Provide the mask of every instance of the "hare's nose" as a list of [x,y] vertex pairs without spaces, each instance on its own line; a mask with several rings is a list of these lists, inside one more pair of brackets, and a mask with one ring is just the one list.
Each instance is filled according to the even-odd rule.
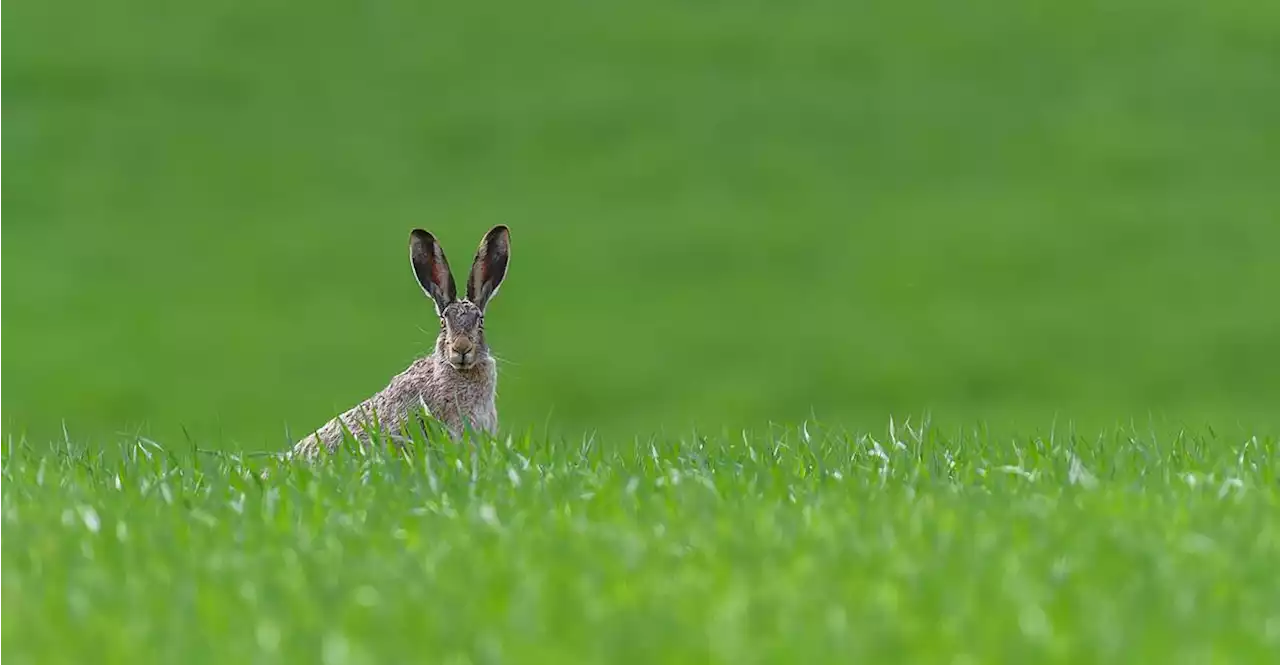
[[454,341],[453,347],[454,351],[461,354],[465,354],[471,351],[474,346],[470,339],[462,338]]

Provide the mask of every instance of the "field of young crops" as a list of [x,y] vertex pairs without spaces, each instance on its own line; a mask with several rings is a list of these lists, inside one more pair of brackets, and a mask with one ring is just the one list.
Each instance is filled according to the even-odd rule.
[[72,443],[47,452],[14,445],[5,450],[3,524],[4,656],[15,664],[180,662],[185,663],[706,663],[885,662],[906,663],[1220,663],[1268,662],[1280,648],[1280,521],[1280,469],[1276,442],[1239,432],[1073,434],[1062,428],[1019,439],[898,424],[878,433],[830,431],[811,423],[797,429],[663,440],[565,442],[530,438],[455,443],[422,441],[407,455],[344,452],[315,464],[210,454],[143,441],[118,448],[87,450]]
[[1195,425],[1279,427],[1280,308],[1272,306],[1280,244],[1280,93],[1273,66],[1280,11],[1274,3],[1131,0],[1099,10],[1087,3],[750,2],[503,0],[424,7],[414,0],[382,0],[372,5],[204,2],[157,14],[138,1],[41,0],[9,7],[5,66],[4,337],[4,431],[42,443],[61,438],[62,423],[87,447],[133,432],[231,450],[284,447],[284,432],[311,429],[370,395],[432,345],[436,316],[408,269],[408,231],[417,226],[436,234],[459,272],[491,225],[511,226],[511,271],[489,313],[487,332],[500,363],[499,409],[507,426],[618,437],[820,419],[866,430],[897,414],[928,412],[951,425],[987,421],[1019,431],[1065,417],[1096,428],[1151,416]]
[[[1280,3],[1237,0],[898,2],[708,0],[289,3],[38,0],[5,5],[3,300],[3,656],[14,663],[805,663],[1280,663],[1279,307],[1275,307],[1280,246]],[[369,396],[433,346],[437,315],[409,268],[409,230],[424,227],[439,238],[459,281],[486,228],[511,227],[511,270],[486,314],[485,333],[498,363],[499,436],[472,444],[432,441],[407,458],[344,454],[313,466],[247,452],[275,452]]]

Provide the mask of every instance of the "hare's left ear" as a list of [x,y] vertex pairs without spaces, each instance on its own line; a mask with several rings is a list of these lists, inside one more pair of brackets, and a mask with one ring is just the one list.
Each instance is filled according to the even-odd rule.
[[504,225],[499,225],[492,228],[482,240],[475,256],[466,287],[466,297],[483,311],[488,303],[497,292],[506,274],[509,259],[510,243],[509,229]]
[[414,229],[410,236],[410,255],[412,267],[420,286],[433,299],[438,313],[442,312],[447,306],[456,300],[456,286],[443,250],[436,238],[430,233],[421,229]]

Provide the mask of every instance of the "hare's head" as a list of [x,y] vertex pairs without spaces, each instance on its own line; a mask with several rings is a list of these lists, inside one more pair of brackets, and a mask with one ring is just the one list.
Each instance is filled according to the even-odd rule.
[[457,299],[456,286],[443,250],[433,235],[421,229],[411,231],[410,246],[411,263],[419,284],[434,301],[441,323],[441,332],[437,342],[437,353],[454,368],[467,371],[489,360],[489,352],[484,335],[484,317],[486,306],[496,294],[505,276],[509,258],[510,238],[507,226],[499,225],[492,228],[482,240],[475,256],[467,282],[465,299]]

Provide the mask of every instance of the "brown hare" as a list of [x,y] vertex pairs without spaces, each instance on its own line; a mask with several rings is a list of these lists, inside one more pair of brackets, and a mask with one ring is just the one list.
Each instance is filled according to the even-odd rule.
[[371,441],[366,428],[375,424],[382,432],[397,433],[425,410],[434,418],[443,423],[451,436],[459,439],[465,426],[491,434],[497,431],[496,389],[497,369],[484,337],[484,316],[487,305],[497,293],[507,271],[510,249],[510,232],[505,225],[497,225],[484,236],[475,255],[467,281],[465,297],[458,300],[454,279],[442,248],[432,233],[416,228],[411,232],[409,245],[412,270],[422,288],[434,302],[441,325],[433,353],[419,359],[391,380],[383,390],[323,426],[296,444],[293,455],[309,457],[324,449],[332,453],[342,444],[345,428],[364,446]]

